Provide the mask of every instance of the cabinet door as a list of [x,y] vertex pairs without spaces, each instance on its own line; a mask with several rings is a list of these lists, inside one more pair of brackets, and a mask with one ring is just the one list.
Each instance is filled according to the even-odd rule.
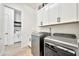
[[40,11],[41,12],[37,12],[37,26],[41,26],[41,22],[43,22],[42,19],[42,12]]
[[52,4],[49,8],[48,14],[48,18],[49,20],[48,19],[49,24],[53,24],[57,23],[58,11],[58,4]]
[[43,25],[48,25],[48,8],[46,9],[44,9],[42,13],[42,17]]
[[59,16],[61,20],[61,22],[68,22],[77,21],[77,4],[75,3],[62,3],[60,4],[59,5]]
[[[42,26],[40,25],[44,26],[43,25],[48,25],[48,8],[45,8],[40,11],[38,13],[37,17],[38,21],[37,22],[38,26]],[[42,24],[41,23],[42,21]]]

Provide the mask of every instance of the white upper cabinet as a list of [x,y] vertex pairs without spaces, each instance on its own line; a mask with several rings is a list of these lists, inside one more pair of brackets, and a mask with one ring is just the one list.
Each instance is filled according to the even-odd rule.
[[45,7],[43,8],[37,12],[37,22],[38,26],[41,26],[48,25],[48,7]]
[[41,23],[43,22],[42,15],[43,17],[42,10],[41,12],[37,12],[37,26],[41,26],[42,24]]
[[[38,23],[39,27],[42,23],[42,25],[49,25],[58,24],[62,23],[73,22],[77,21],[77,17],[78,15],[79,17],[78,13],[79,15],[79,12],[76,10],[79,10],[79,3],[77,8],[77,3],[52,3],[50,4],[49,4],[45,7],[41,9],[38,13]],[[78,18],[78,19],[79,19],[79,18]]]
[[60,3],[59,6],[59,12],[60,22],[70,22],[77,21],[77,4],[75,3]]
[[58,4],[51,4],[53,5],[49,6],[48,15],[48,20],[49,24],[53,24],[57,23],[58,11]]
[[43,25],[48,25],[48,8],[46,9],[42,12],[42,17]]

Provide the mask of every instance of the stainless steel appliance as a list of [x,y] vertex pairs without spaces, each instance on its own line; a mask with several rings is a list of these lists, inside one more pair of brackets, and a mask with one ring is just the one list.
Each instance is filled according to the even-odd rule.
[[50,35],[50,33],[44,32],[41,32],[37,33],[32,33],[31,37],[32,39],[31,44],[32,48],[31,51],[32,49],[32,54],[35,56],[44,56],[44,39],[45,37]]
[[47,56],[76,56],[77,48],[78,50],[77,38],[75,34],[71,34],[61,33],[55,33],[51,36],[46,37],[44,42],[45,48],[44,46],[45,51],[44,49],[44,55]]

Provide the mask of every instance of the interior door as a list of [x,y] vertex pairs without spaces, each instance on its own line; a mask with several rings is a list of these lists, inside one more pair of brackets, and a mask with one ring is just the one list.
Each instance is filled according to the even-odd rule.
[[14,32],[14,10],[10,8],[6,7],[4,7],[5,12],[4,17],[5,18],[4,21],[4,30],[5,38],[4,39],[5,43],[4,44],[6,45],[13,44],[13,40]]

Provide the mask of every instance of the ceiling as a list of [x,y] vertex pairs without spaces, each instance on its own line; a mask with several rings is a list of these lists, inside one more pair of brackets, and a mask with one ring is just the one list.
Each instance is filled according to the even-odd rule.
[[[37,10],[39,5],[43,3],[6,3],[6,6],[8,4],[12,4],[16,5],[17,4],[23,6],[27,6],[32,8],[36,10]],[[4,2],[4,4],[5,4],[5,3]]]
[[37,10],[38,6],[43,3],[26,3],[26,5],[36,10]]

